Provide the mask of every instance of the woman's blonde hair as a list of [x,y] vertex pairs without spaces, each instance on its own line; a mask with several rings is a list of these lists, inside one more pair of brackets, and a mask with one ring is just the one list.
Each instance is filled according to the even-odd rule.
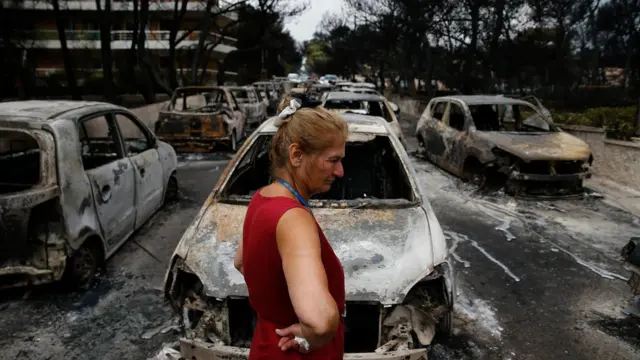
[[[311,155],[317,154],[331,147],[338,141],[346,141],[348,137],[348,126],[346,122],[337,112],[329,111],[323,108],[318,107],[314,108],[299,108],[289,115],[276,121],[277,131],[273,137],[269,156],[274,173],[289,166],[289,146],[294,143],[298,144],[303,153]],[[277,107],[279,113],[286,109],[291,102],[294,98],[287,94]]]

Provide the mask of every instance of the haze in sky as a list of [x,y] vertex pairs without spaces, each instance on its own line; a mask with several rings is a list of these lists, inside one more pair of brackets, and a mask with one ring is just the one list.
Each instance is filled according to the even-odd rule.
[[329,11],[335,13],[340,14],[343,6],[343,0],[312,0],[308,2],[311,4],[305,13],[286,24],[286,28],[288,29],[295,40],[300,42],[311,39],[325,12]]

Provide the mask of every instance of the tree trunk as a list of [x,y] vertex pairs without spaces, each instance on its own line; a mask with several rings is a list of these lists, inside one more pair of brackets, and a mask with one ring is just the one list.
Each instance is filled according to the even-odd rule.
[[[170,31],[169,43],[168,58],[169,64],[167,64],[168,68],[168,76],[169,86],[173,89],[179,87],[176,68],[176,57],[177,37],[182,21],[187,9],[188,0],[175,0],[174,6],[173,19]],[[178,6],[180,3],[180,9]]]
[[479,12],[481,6],[473,1],[473,0],[469,2],[471,17],[471,33],[470,44],[467,50],[467,58],[463,68],[463,79],[462,77],[463,91],[466,94],[471,94],[473,91],[473,79],[476,57],[477,39],[478,39],[480,15]]
[[498,54],[499,41],[504,25],[504,12],[506,4],[506,0],[497,0],[495,5],[496,19],[493,27],[493,31],[490,42],[489,51],[489,57],[487,61],[484,65],[485,72],[485,77],[484,81],[491,89],[495,84],[495,80],[492,75],[492,69],[497,68],[497,60],[502,57]]
[[142,0],[139,15],[139,32],[137,48],[137,58],[138,72],[140,76],[139,81],[141,92],[147,103],[155,103],[156,99],[154,86],[148,66],[149,62],[144,58],[147,56],[145,47],[146,39],[146,30],[149,14],[149,0]]
[[129,60],[128,65],[130,66],[125,66],[128,80],[130,81],[129,85],[133,85],[132,88],[137,88],[136,77],[137,57],[136,46],[138,41],[139,31],[139,1],[133,1],[133,18],[132,29],[131,46],[128,53],[128,58]]
[[62,16],[58,0],[52,0],[52,4],[56,21],[56,26],[61,46],[61,51],[63,58],[65,71],[67,78],[68,87],[73,100],[81,100],[82,98],[78,89],[75,76],[73,61],[69,52],[67,44],[66,35],[65,22]]
[[211,11],[214,5],[214,0],[208,0],[205,11],[204,10],[204,15],[200,23],[200,32],[199,36],[198,43],[194,51],[191,67],[191,83],[196,85],[198,78],[198,64],[200,63],[200,59],[204,51],[205,43],[208,33],[209,26],[211,19]]
[[101,8],[101,0],[96,0],[96,5],[100,19],[100,33],[101,51],[103,75],[104,91],[105,98],[110,102],[115,102],[115,96],[113,78],[113,67],[112,63],[111,40],[111,0],[105,0],[105,6],[103,11]]

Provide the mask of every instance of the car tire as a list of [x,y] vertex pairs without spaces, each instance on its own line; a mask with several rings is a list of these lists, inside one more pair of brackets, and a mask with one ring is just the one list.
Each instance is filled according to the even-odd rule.
[[417,154],[421,156],[425,156],[426,154],[426,145],[421,135],[418,135],[417,137],[418,143]]
[[93,282],[96,276],[101,273],[103,264],[102,253],[96,243],[91,241],[85,241],[85,243],[68,259],[65,271],[65,283],[72,288],[88,288]]
[[230,137],[229,144],[229,148],[234,154],[237,150],[237,139],[236,132],[237,131],[233,130]]
[[178,197],[178,182],[177,178],[175,174],[172,174],[169,179],[167,185],[167,187],[165,193],[165,205],[172,202],[176,201]]

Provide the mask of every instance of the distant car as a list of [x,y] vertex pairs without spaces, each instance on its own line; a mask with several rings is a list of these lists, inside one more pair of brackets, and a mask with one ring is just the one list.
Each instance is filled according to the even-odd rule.
[[418,122],[415,132],[419,147],[418,152],[439,166],[464,179],[482,186],[491,183],[504,185],[507,193],[515,195],[552,196],[579,194],[583,189],[583,180],[591,176],[590,168],[593,160],[591,149],[585,142],[563,131],[548,120],[548,114],[531,103],[523,100],[493,95],[458,95],[432,98]]
[[279,90],[280,86],[273,82],[267,81],[262,82],[256,82],[252,84],[257,91],[259,96],[261,97],[262,101],[267,101],[267,115],[272,116],[276,114],[277,107],[281,99],[282,95]]
[[66,278],[76,285],[87,285],[105,264],[106,260],[169,199],[177,197],[178,185],[176,174],[177,160],[175,151],[170,145],[158,140],[147,126],[126,108],[105,103],[80,101],[22,101],[0,103],[0,209],[0,287],[10,287],[48,283]]
[[406,142],[399,123],[396,116],[399,112],[397,105],[391,102],[387,101],[385,97],[380,95],[359,93],[343,91],[325,93],[321,100],[324,108],[338,111],[342,113],[348,112],[380,117],[385,119],[390,125],[394,133],[400,140],[406,150]]
[[[454,271],[450,262],[445,237],[406,152],[386,121],[378,118],[347,113],[343,116],[348,123],[350,132],[343,161],[344,177],[336,179],[329,192],[315,196],[310,201],[310,207],[344,267],[346,280],[345,359],[389,360],[394,359],[423,359],[436,332],[446,337],[452,333],[453,306],[456,292]],[[269,157],[270,144],[277,129],[272,118],[261,125],[248,139],[242,150],[230,161],[208,199],[179,242],[170,261],[164,284],[165,297],[181,317],[184,333],[181,339],[181,357],[187,359],[247,359],[257,316],[248,302],[248,291],[242,274],[234,268],[234,254],[242,235],[243,220],[252,194],[272,181]]]
[[349,87],[346,87],[342,90],[357,93],[380,95],[382,95],[377,90],[366,87],[359,87],[355,84]]
[[324,76],[324,78],[329,84],[334,85],[335,85],[338,80],[339,80],[337,76],[336,75],[328,74]]
[[262,102],[255,88],[251,86],[234,87],[225,87],[233,96],[244,113],[245,119],[245,132],[250,132],[254,130],[263,122],[267,119],[267,109],[269,105],[268,102]]
[[245,124],[246,120],[245,113],[231,93],[223,87],[209,86],[190,86],[176,89],[171,99],[165,107],[159,111],[158,119],[155,125],[155,133],[160,139],[169,143],[180,152],[209,152],[215,149],[216,144],[226,145],[233,153],[238,149],[238,140],[245,137]]

